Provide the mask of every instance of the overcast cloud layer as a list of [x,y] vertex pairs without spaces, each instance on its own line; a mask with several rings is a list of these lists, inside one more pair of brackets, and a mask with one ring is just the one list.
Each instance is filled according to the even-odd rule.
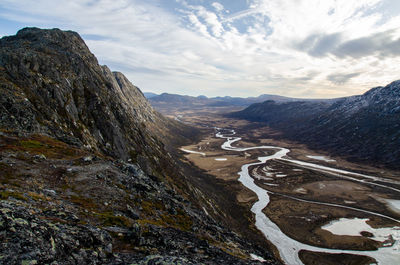
[[299,97],[325,98],[360,94],[374,86],[382,85],[400,78],[400,1],[394,0],[247,0],[223,1],[179,0],[71,0],[65,1],[43,0],[1,0],[0,5],[0,35],[15,34],[17,29],[24,26],[69,29],[79,32],[102,64],[107,64],[113,70],[121,71],[135,84],[145,91],[214,96],[220,95],[243,96],[252,96],[265,93]]

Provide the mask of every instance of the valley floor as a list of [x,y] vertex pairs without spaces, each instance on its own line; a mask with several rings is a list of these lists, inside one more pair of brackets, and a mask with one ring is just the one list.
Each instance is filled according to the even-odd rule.
[[[201,113],[182,112],[175,115],[182,122],[189,123],[204,130],[204,137],[199,143],[182,147],[181,151],[190,162],[219,179],[230,183],[239,179],[239,173],[243,169],[242,165],[248,165],[248,175],[254,180],[254,184],[263,191],[266,191],[269,202],[259,213],[278,226],[284,236],[292,240],[287,247],[293,243],[293,248],[300,247],[295,254],[299,264],[370,264],[376,261],[380,264],[394,264],[393,260],[400,260],[400,172],[347,162],[343,157],[330,157],[328,153],[309,149],[304,145],[282,139],[279,133],[261,125],[240,120],[224,118],[216,113],[207,114]],[[232,190],[236,196],[236,203],[249,209],[261,198],[258,194],[242,185],[236,186]],[[276,233],[269,231],[261,231],[277,247],[274,254],[286,263],[290,262],[279,244],[269,237],[268,233]],[[259,158],[275,155],[278,150],[288,150],[287,154],[279,158],[267,159],[266,163],[259,163]],[[344,228],[354,225],[353,234]],[[260,146],[273,146],[277,148],[260,148]],[[253,222],[258,218],[257,212]],[[326,251],[332,248],[336,251]],[[238,141],[235,137],[241,137]],[[386,259],[381,256],[390,257]]]

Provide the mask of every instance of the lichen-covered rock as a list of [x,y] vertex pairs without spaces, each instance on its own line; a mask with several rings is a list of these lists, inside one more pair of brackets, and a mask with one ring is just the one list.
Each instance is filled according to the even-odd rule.
[[108,245],[112,245],[112,238],[107,232],[98,228],[88,225],[72,225],[60,223],[56,223],[48,219],[32,214],[35,209],[23,204],[11,201],[0,201],[1,249],[1,253],[0,264],[39,264],[50,263],[55,261],[63,264],[102,264],[107,262],[111,253],[106,251]]
[[[89,162],[83,159],[91,154],[46,137],[23,138],[4,132],[0,137],[0,186],[1,190],[0,211],[0,264],[62,264],[172,264],[245,264],[254,263],[250,259],[250,253],[258,253],[272,264],[276,264],[268,253],[246,241],[218,224],[203,212],[193,207],[170,187],[156,177],[145,173],[139,165],[97,157]],[[36,160],[35,150],[40,147],[41,152],[47,151],[46,159]]]
[[188,264],[188,265],[195,264],[188,260],[183,258],[171,256],[166,256],[152,255],[150,256],[149,256],[139,262],[140,265],[168,265],[166,264],[175,265],[179,265]]
[[167,150],[173,138],[185,141],[185,132],[194,132],[185,126],[165,118],[153,110],[139,89],[134,86],[121,74],[112,72],[106,67],[100,65],[77,33],[55,29],[45,30],[25,28],[13,36],[0,39],[0,161],[0,264],[225,264],[252,264],[250,252],[262,256],[271,264],[277,263],[268,252],[245,240],[222,226],[200,209],[197,197],[201,192],[188,183],[174,157]]

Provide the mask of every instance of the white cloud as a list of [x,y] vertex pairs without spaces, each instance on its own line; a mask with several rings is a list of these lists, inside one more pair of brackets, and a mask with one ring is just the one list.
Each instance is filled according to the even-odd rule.
[[212,12],[207,11],[204,7],[198,7],[197,10],[197,14],[202,18],[203,18],[207,25],[210,27],[212,32],[214,36],[219,37],[220,37],[223,31],[224,31],[223,27],[216,14]]
[[224,10],[224,7],[221,3],[217,2],[213,2],[211,5],[214,7],[217,12],[220,12]]
[[391,0],[248,0],[247,8],[235,13],[229,11],[231,5],[214,2],[209,6],[192,4],[189,0],[180,0],[170,9],[165,8],[166,1],[156,0],[149,1],[133,0],[72,0],[62,3],[50,0],[38,0],[34,2],[27,0],[3,0],[0,4],[2,18],[44,27],[58,27],[77,31],[83,35],[92,51],[102,63],[110,64],[112,69],[120,70],[144,90],[162,91],[185,94],[227,95],[254,95],[262,93],[272,93],[300,97],[330,97],[356,94],[373,86],[382,85],[398,78],[400,67],[399,60],[400,14],[384,14],[381,8]]
[[207,26],[200,22],[198,18],[194,13],[189,13],[188,16],[189,20],[196,29],[203,35],[207,37],[210,37],[209,32],[208,34]]

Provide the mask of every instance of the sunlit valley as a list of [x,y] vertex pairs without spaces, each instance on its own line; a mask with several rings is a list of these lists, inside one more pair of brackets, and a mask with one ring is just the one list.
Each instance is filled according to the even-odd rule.
[[364,264],[397,265],[400,260],[400,79],[399,75],[400,7],[394,0],[332,1],[307,0],[295,1],[244,0],[240,1],[160,0],[66,1],[62,4],[46,0],[36,2],[7,0],[0,4],[0,213],[0,264],[300,264]]

